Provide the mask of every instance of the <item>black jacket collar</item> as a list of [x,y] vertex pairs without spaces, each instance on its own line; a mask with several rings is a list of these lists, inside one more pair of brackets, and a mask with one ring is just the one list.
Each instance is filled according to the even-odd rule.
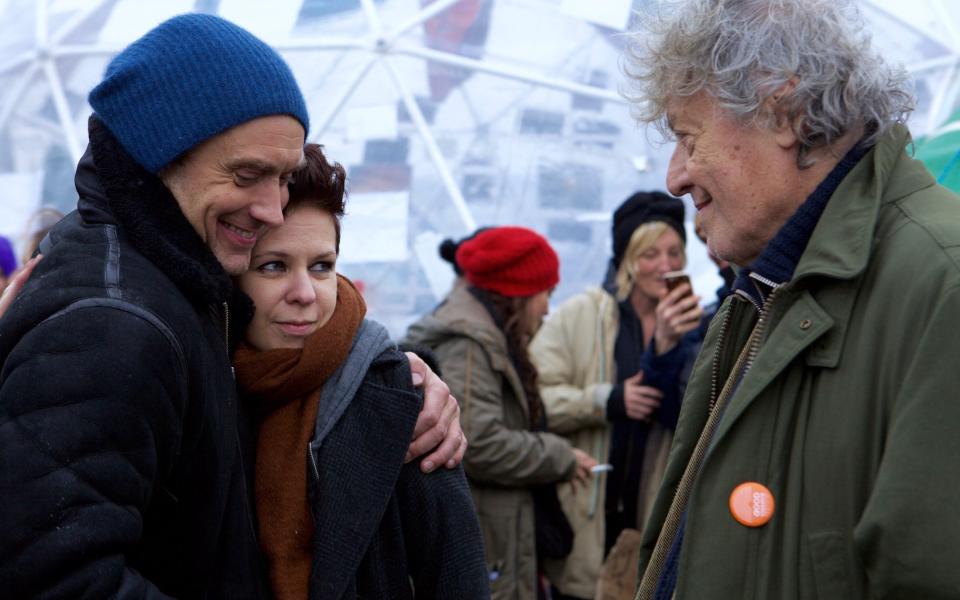
[[131,158],[101,120],[93,114],[89,121],[90,144],[78,166],[75,182],[80,197],[78,209],[87,223],[115,223],[123,236],[144,256],[166,275],[191,301],[219,305],[229,301],[242,311],[236,322],[245,323],[252,307],[249,298],[234,290],[231,279],[185,217],[175,199],[158,177],[148,172]]

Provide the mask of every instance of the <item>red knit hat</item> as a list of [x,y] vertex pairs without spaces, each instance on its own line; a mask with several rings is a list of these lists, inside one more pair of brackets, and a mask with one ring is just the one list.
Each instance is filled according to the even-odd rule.
[[462,243],[456,254],[456,260],[468,281],[479,288],[495,292],[508,297],[526,297],[554,288],[559,281],[559,261],[556,253],[545,238],[532,230],[521,227],[506,226],[490,228]]

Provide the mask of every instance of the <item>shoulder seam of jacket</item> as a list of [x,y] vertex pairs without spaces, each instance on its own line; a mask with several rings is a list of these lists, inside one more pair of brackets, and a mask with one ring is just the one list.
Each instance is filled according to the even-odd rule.
[[184,377],[188,375],[187,363],[183,347],[178,337],[168,325],[154,313],[132,303],[116,298],[97,298],[86,298],[76,301],[45,319],[39,324],[42,325],[57,318],[80,309],[98,307],[105,307],[123,311],[142,319],[155,327],[168,341],[174,349]]

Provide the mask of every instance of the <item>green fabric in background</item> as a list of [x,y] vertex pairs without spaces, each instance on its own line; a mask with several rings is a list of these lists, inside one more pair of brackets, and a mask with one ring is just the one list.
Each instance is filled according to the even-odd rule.
[[960,192],[960,136],[960,111],[956,111],[951,117],[946,124],[929,136],[917,139],[915,143],[915,158],[922,161],[941,184],[956,192]]

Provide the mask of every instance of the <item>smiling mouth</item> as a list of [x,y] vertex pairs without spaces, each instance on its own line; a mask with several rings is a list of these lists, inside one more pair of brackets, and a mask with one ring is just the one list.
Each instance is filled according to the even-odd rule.
[[219,221],[219,225],[227,232],[229,239],[238,245],[245,246],[253,246],[257,240],[257,232],[252,230],[244,229],[230,223],[223,221]]
[[702,210],[703,208],[712,203],[711,197],[706,199],[699,202],[695,200],[694,203],[695,209],[698,211]]

